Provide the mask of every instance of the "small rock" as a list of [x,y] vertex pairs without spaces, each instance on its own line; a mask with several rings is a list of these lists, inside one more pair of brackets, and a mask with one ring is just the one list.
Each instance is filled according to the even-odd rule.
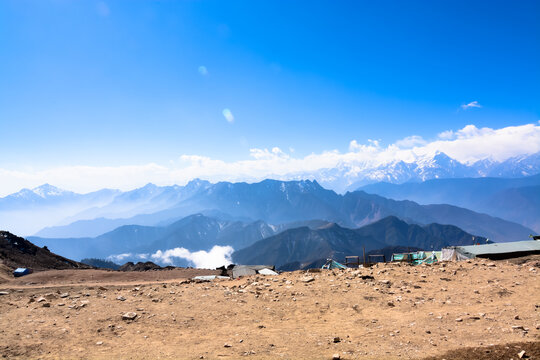
[[0,291],[0,296],[7,295],[9,295],[9,292],[5,291]]
[[521,320],[519,316],[520,315],[515,315],[514,318],[516,320]]
[[67,293],[63,293],[58,296],[61,298],[65,298],[69,297],[69,294]]
[[312,277],[306,277],[301,280],[301,281],[305,283],[309,283],[314,281],[315,279]]
[[341,358],[340,354],[338,353],[334,354],[333,353],[332,360],[340,360]]
[[496,264],[493,262],[489,262],[491,263],[487,263],[486,266],[491,267],[496,267]]
[[43,302],[47,300],[43,297],[41,297],[36,300],[39,304],[39,302]]
[[525,357],[526,355],[526,353],[523,349],[522,351],[518,353],[518,357],[521,359]]
[[121,301],[125,301],[126,300],[123,296],[119,296],[115,299]]
[[340,337],[334,337],[333,340],[334,343],[338,343],[342,341],[341,340]]
[[224,346],[225,348],[229,348],[233,346],[227,343],[225,343]]
[[42,307],[47,307],[48,308],[52,305],[50,303],[46,302],[42,304]]
[[461,318],[456,318],[455,321],[457,322],[461,322],[464,320]]
[[99,341],[95,343],[97,344],[95,345],[103,345],[103,341]]
[[124,320],[134,320],[137,316],[138,315],[134,312],[128,312],[124,314],[123,313],[122,318]]

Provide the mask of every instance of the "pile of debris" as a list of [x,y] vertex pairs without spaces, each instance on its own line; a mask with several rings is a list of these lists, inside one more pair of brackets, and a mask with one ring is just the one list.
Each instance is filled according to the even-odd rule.
[[227,266],[228,267],[223,266],[215,270],[221,270],[221,276],[227,276],[232,278],[236,278],[244,276],[257,275],[255,274],[268,275],[279,275],[275,270],[275,266],[271,265],[240,265],[232,264]]

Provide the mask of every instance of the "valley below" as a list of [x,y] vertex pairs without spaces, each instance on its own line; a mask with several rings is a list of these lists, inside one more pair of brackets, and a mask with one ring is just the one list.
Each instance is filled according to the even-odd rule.
[[49,270],[14,279],[6,273],[0,279],[0,357],[12,359],[240,359],[406,359],[410,358],[453,359],[516,359],[522,350],[530,359],[540,356],[540,255],[523,259],[496,262],[478,259],[459,262],[445,262],[432,265],[378,264],[370,268],[284,272],[276,276],[253,276],[204,282],[190,280],[194,275],[217,274],[212,270],[180,269],[139,272],[123,272],[89,269]]

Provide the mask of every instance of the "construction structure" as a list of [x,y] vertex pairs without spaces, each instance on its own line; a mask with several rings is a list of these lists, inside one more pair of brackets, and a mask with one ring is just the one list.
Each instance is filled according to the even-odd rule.
[[442,249],[442,256],[441,260],[446,261],[450,261],[463,260],[475,258],[485,258],[493,260],[500,260],[513,258],[536,254],[540,254],[540,240],[531,240],[529,241],[508,242],[500,243],[494,243],[482,245],[460,246],[447,247]]

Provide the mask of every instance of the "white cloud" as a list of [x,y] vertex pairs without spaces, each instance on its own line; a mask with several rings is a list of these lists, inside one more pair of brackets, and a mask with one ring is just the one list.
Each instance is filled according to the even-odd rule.
[[412,148],[416,146],[423,145],[427,144],[427,140],[426,142],[421,136],[413,135],[397,141],[395,145],[401,148]]
[[469,103],[461,105],[461,109],[466,110],[472,108],[479,108],[483,107],[477,102],[479,101],[473,101]]
[[454,132],[451,130],[446,130],[448,131],[444,131],[440,133],[439,133],[437,137],[440,139],[445,140],[449,140],[453,138],[454,138]]
[[222,113],[225,118],[229,123],[233,123],[234,121],[234,117],[230,109],[226,108],[224,109],[223,109]]
[[291,151],[287,152],[277,147],[269,149],[251,148],[247,159],[230,162],[198,155],[183,154],[176,160],[164,165],[152,163],[147,164],[111,167],[73,166],[58,167],[41,170],[28,169],[24,170],[0,169],[0,197],[18,191],[24,187],[31,188],[47,183],[70,190],[80,192],[92,191],[107,187],[127,190],[142,186],[149,182],[160,185],[183,184],[194,178],[200,178],[212,181],[258,181],[269,176],[282,179],[296,179],[300,174],[313,172],[323,169],[330,169],[346,165],[356,172],[398,160],[410,162],[421,156],[443,152],[459,161],[469,163],[488,158],[498,161],[503,161],[514,156],[540,152],[540,124],[535,123],[496,129],[490,128],[479,128],[474,125],[468,125],[460,129],[441,132],[432,140],[427,140],[417,136],[409,136],[384,147],[379,140],[370,140],[364,145],[355,140],[350,142],[348,151],[343,153],[336,150],[313,153],[303,157],[295,157]]
[[175,257],[187,260],[194,264],[195,268],[202,268],[211,269],[225,265],[228,265],[232,263],[231,256],[234,250],[231,246],[219,246],[215,245],[209,252],[201,250],[202,251],[190,252],[189,250],[180,247],[163,251],[159,250],[150,257],[155,261],[156,261],[166,264],[173,264]]
[[207,66],[202,65],[198,67],[198,72],[202,75],[204,76],[208,75],[208,71],[206,67]]

